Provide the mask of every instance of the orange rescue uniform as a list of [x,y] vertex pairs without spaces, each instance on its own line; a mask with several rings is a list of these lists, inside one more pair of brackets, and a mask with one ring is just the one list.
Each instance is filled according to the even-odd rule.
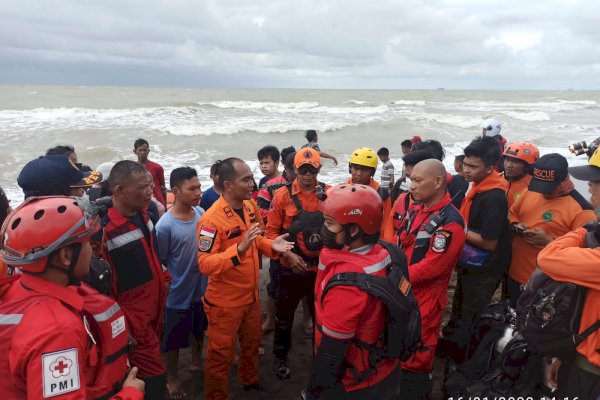
[[508,184],[507,197],[508,207],[510,208],[524,192],[528,190],[529,183],[531,182],[531,175],[527,174],[520,179],[515,181],[510,181],[507,179]]
[[[552,238],[556,238],[597,219],[593,210],[583,208],[581,204],[582,198],[576,191],[572,194],[549,200],[545,199],[543,195],[536,192],[526,191],[510,209],[509,214],[510,223],[518,222],[527,225],[528,229],[541,228]],[[523,237],[518,235],[513,235],[511,264],[509,268],[509,275],[512,279],[521,284],[526,284],[529,278],[537,266],[536,259],[543,246],[535,246],[527,243]]]
[[238,376],[243,385],[250,385],[258,382],[258,351],[261,335],[261,319],[258,290],[260,257],[259,252],[271,258],[279,256],[271,248],[273,240],[258,236],[249,248],[242,255],[238,252],[237,247],[253,223],[258,222],[260,217],[251,201],[243,201],[243,220],[222,196],[220,197],[200,219],[197,226],[198,240],[198,264],[201,273],[209,276],[209,282],[204,297],[204,306],[209,323],[206,335],[208,339],[205,379],[205,399],[228,399],[227,391],[229,372],[236,350],[236,340],[239,334],[241,345],[241,349]]
[[[589,288],[581,317],[580,332],[600,319],[600,275],[598,267],[600,263],[600,248],[585,248],[585,236],[588,231],[584,228],[579,228],[553,241],[542,250],[538,257],[538,263],[541,270],[557,281],[568,281]],[[586,358],[590,364],[600,368],[600,354],[597,350],[600,346],[600,331],[596,330],[577,347],[577,352]]]

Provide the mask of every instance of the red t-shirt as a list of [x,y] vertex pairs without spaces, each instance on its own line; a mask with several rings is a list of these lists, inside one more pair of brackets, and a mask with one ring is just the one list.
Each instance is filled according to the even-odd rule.
[[153,178],[154,184],[154,189],[153,194],[156,199],[162,204],[166,207],[166,202],[161,189],[163,187],[165,187],[165,182],[164,171],[163,167],[159,164],[148,160],[146,165],[146,169],[150,172]]

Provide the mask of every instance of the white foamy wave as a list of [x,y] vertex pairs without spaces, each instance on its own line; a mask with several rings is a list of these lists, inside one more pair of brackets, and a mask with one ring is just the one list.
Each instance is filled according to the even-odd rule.
[[488,115],[496,112],[515,111],[527,111],[556,112],[575,111],[598,107],[597,102],[592,100],[570,101],[563,100],[532,102],[509,102],[497,101],[475,100],[469,100],[458,102],[429,102],[428,105],[433,108],[448,110],[475,111],[479,111]]
[[426,101],[414,100],[395,100],[397,101],[393,101],[392,104],[397,105],[416,106],[425,106],[427,105]]
[[413,116],[408,116],[407,119],[414,122],[422,121],[426,121],[433,122],[458,128],[471,128],[479,126],[481,122],[481,118],[465,115],[442,114],[432,113],[426,113]]
[[242,101],[218,101],[216,102],[212,102],[204,103],[200,102],[197,104],[201,106],[208,105],[223,109],[259,110],[263,110],[271,112],[279,112],[302,111],[319,106],[319,102],[264,102]]
[[549,116],[546,112],[538,111],[525,112],[515,111],[502,111],[501,113],[510,117],[511,118],[524,121],[528,121],[532,122],[537,121],[546,121],[551,120]]
[[358,100],[347,100],[349,101],[345,101],[344,104],[364,105],[365,105],[369,103],[368,101]]

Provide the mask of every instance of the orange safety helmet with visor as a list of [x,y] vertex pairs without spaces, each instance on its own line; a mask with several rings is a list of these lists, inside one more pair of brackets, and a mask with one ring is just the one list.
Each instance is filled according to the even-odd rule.
[[525,142],[520,142],[516,143],[513,143],[508,146],[504,152],[502,156],[511,158],[518,159],[524,162],[529,165],[533,165],[538,158],[539,160],[540,154],[539,149],[531,143]]

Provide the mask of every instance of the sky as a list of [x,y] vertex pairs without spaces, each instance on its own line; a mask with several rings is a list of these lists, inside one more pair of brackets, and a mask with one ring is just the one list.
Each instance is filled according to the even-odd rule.
[[600,89],[600,2],[596,0],[312,0],[27,0],[5,1],[0,8],[0,84],[21,84],[125,85],[130,86],[373,89],[543,89]]

